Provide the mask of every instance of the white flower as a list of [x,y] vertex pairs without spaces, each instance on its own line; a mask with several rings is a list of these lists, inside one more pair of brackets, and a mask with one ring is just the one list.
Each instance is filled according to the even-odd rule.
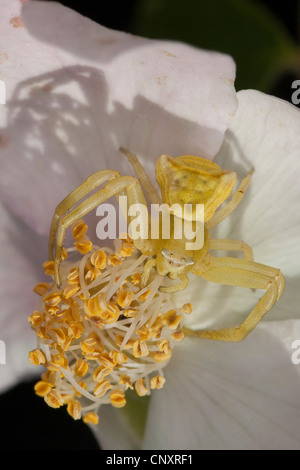
[[[94,171],[112,167],[128,175],[131,171],[118,150],[121,145],[138,154],[149,175],[154,179],[154,161],[162,153],[174,155],[190,154],[213,158],[224,167],[237,171],[240,178],[252,167],[256,168],[252,184],[242,204],[233,215],[221,224],[218,236],[243,240],[254,248],[255,261],[279,267],[288,281],[284,296],[246,340],[238,344],[221,343],[185,338],[176,349],[166,370],[166,385],[151,396],[144,438],[135,433],[131,418],[108,406],[104,406],[97,432],[105,448],[217,449],[222,448],[299,448],[299,370],[291,361],[291,342],[299,337],[297,277],[299,273],[299,213],[297,207],[299,164],[298,160],[300,115],[298,110],[285,102],[254,91],[239,92],[237,101],[233,87],[234,65],[229,57],[216,53],[201,51],[182,44],[142,39],[104,28],[55,3],[27,1],[23,4],[22,20],[19,0],[0,0],[0,31],[6,42],[0,54],[0,78],[6,82],[7,104],[1,117],[0,145],[1,169],[0,179],[1,209],[1,293],[2,307],[0,337],[7,345],[7,366],[0,366],[2,390],[30,372],[34,367],[27,365],[27,351],[35,347],[34,336],[27,325],[27,318],[36,305],[31,286],[41,280],[40,266],[46,257],[47,234],[55,206],[75,187]],[[206,283],[197,278],[184,294],[196,307],[190,321],[193,327],[208,327],[244,317],[255,301],[252,291]]]

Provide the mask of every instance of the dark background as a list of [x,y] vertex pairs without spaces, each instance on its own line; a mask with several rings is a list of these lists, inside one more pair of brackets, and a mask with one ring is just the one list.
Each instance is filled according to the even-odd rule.
[[[50,409],[41,398],[36,396],[33,391],[34,384],[40,378],[28,383],[22,383],[7,393],[0,396],[1,424],[2,430],[0,442],[0,449],[14,449],[65,450],[100,449],[88,427],[82,422],[75,422],[67,414],[65,408],[56,410]],[[71,8],[101,24],[111,28],[135,33],[135,15],[137,0],[84,1],[78,2],[70,0],[62,0],[61,3]],[[287,2],[274,2],[274,0],[257,0],[257,2],[266,6],[283,23],[293,39],[298,43],[298,27],[299,1],[291,0]],[[284,72],[275,82],[268,92],[289,101],[291,96],[291,84],[293,80],[300,78],[295,72]],[[180,40],[186,40],[182,36]]]

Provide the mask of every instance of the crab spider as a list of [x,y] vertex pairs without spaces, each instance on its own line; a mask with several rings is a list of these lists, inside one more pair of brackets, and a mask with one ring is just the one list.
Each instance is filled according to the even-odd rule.
[[[105,170],[97,172],[92,175],[62,201],[57,207],[51,224],[49,242],[49,259],[53,259],[53,250],[55,246],[54,264],[56,285],[60,287],[60,265],[64,239],[67,228],[111,197],[127,194],[129,206],[138,203],[147,207],[143,187],[151,203],[156,204],[165,203],[170,207],[171,223],[171,234],[169,239],[137,238],[134,242],[137,249],[150,258],[145,265],[141,282],[146,286],[153,268],[159,275],[181,280],[177,284],[161,287],[160,290],[170,293],[185,289],[189,283],[188,273],[190,272],[209,281],[226,285],[266,290],[264,294],[247,317],[239,326],[215,330],[200,330],[196,331],[184,328],[186,334],[204,338],[225,341],[240,341],[247,336],[281,296],[284,289],[284,279],[280,270],[253,261],[252,249],[242,241],[225,239],[210,239],[209,231],[233,212],[242,200],[245,192],[250,184],[253,170],[244,177],[229,202],[220,208],[221,204],[231,195],[236,181],[236,172],[222,170],[216,163],[197,156],[182,156],[175,158],[165,155],[159,157],[156,164],[156,176],[161,192],[161,198],[136,156],[125,149],[121,148],[136,172],[138,178],[127,176],[121,176],[119,172],[112,170]],[[202,248],[197,250],[186,250],[186,238],[174,239],[174,221],[180,216],[175,210],[171,211],[172,205],[182,206],[190,203],[192,208],[197,204],[204,204],[204,242]],[[215,250],[238,251],[243,252],[243,258],[225,257],[215,257],[210,253]],[[141,214],[138,220],[142,231],[150,229]],[[194,225],[198,223],[193,209],[189,217]],[[79,203],[79,201],[103,184],[104,186]]]

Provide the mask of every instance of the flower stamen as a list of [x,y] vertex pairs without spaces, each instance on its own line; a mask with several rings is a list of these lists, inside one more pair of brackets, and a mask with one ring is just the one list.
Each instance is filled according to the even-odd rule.
[[[149,257],[141,254],[135,247],[129,235],[125,233],[121,239],[115,241],[115,251],[93,245],[86,237],[88,227],[84,221],[79,221],[71,227],[77,252],[71,247],[63,253],[65,261],[61,267],[62,286],[58,289],[53,280],[48,283],[40,283],[33,289],[40,297],[37,308],[28,319],[37,336],[37,348],[29,353],[29,361],[35,365],[43,365],[47,369],[35,386],[35,393],[43,398],[50,407],[57,408],[66,404],[68,413],[76,420],[82,418],[85,423],[97,424],[99,407],[109,404],[119,409],[126,405],[126,393],[128,389],[135,390],[138,396],[151,395],[151,390],[163,388],[166,380],[162,372],[172,355],[173,349],[184,336],[181,327],[183,315],[192,312],[192,304],[185,304],[181,309],[182,314],[173,307],[170,295],[159,290],[163,280],[154,269],[146,287],[141,287],[142,274]],[[54,277],[54,266],[52,261],[48,261],[43,264],[46,275]],[[78,261],[78,251],[82,256]]]

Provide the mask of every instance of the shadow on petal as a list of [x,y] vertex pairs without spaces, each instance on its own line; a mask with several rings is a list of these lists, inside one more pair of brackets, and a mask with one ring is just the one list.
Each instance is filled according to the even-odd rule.
[[55,207],[65,196],[94,172],[103,169],[118,169],[124,174],[133,174],[131,167],[119,150],[120,145],[138,154],[150,177],[154,180],[155,160],[161,154],[203,154],[206,144],[220,131],[206,128],[193,122],[175,116],[140,96],[135,96],[132,109],[128,109],[122,104],[108,102],[108,86],[104,73],[92,67],[80,66],[70,66],[20,82],[8,104],[8,120],[7,127],[1,130],[1,138],[5,145],[1,148],[0,160],[2,171],[0,177],[0,192],[2,200],[29,225],[33,227],[38,233],[47,234]]

